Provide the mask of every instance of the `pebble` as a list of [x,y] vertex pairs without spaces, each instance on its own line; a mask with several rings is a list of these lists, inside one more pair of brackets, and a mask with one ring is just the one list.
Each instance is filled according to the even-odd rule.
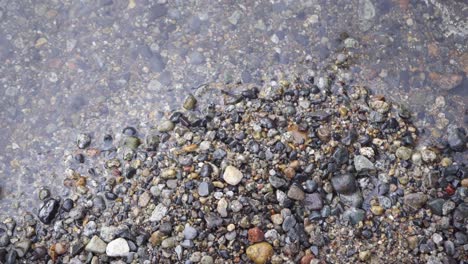
[[123,238],[117,238],[109,243],[106,248],[106,254],[111,257],[122,257],[127,256],[130,251],[129,245],[128,245],[127,241]]
[[173,130],[175,126],[174,123],[168,120],[164,120],[166,121],[162,121],[158,126],[158,131],[161,132],[168,132]]
[[466,133],[463,128],[450,127],[448,130],[448,138],[447,136],[448,143],[451,149],[455,151],[462,151],[465,149],[466,145]]
[[230,165],[228,166],[227,166],[224,172],[223,177],[224,181],[231,185],[235,186],[235,185],[239,184],[243,177],[243,176],[242,172],[235,167]]
[[201,182],[198,188],[198,193],[201,197],[205,197],[209,195],[213,189],[212,184],[211,184],[207,182]]
[[408,160],[410,159],[412,154],[412,150],[407,147],[402,146],[397,149],[395,154],[399,159],[404,160]]
[[158,221],[162,220],[163,217],[167,214],[168,210],[168,208],[162,204],[161,203],[156,206],[156,207],[153,211],[150,218],[150,221],[154,222],[158,222]]
[[186,98],[184,102],[183,107],[188,110],[190,110],[194,109],[197,102],[197,99],[191,94],[189,94]]
[[217,206],[217,211],[221,216],[222,217],[227,217],[228,215],[227,209],[228,205],[227,200],[223,198],[219,200]]
[[305,194],[301,187],[295,184],[292,184],[289,189],[287,195],[290,198],[297,201],[301,201],[304,200],[305,196]]
[[45,204],[40,208],[38,215],[39,220],[43,223],[46,224],[50,224],[57,214],[59,210],[59,202],[54,199],[50,199],[43,203]]
[[369,260],[371,256],[371,252],[367,250],[359,252],[359,260],[363,262],[365,262]]
[[261,243],[257,243],[250,246],[246,249],[246,253],[249,259],[256,264],[264,264],[268,262],[270,260],[274,253],[273,248],[269,243],[265,242],[259,242]]
[[87,148],[91,143],[91,137],[87,134],[83,133],[78,135],[76,140],[78,148],[83,149]]
[[255,227],[248,230],[248,239],[251,243],[255,243],[260,242],[264,240],[264,234],[262,230],[258,227]]
[[349,221],[352,225],[356,225],[360,222],[364,220],[365,216],[365,211],[361,209],[355,208],[351,208],[347,210],[346,210],[343,215],[343,218]]
[[209,256],[210,255],[206,255],[202,257],[200,261],[200,264],[210,264],[214,263],[213,257]]
[[385,210],[384,208],[378,205],[375,205],[371,207],[371,212],[375,215],[379,216],[383,214],[384,214]]
[[437,158],[436,154],[432,151],[428,149],[425,149],[421,151],[421,156],[423,161],[427,163],[431,163],[434,162]]
[[354,176],[348,173],[349,174],[343,174],[332,177],[331,182],[334,189],[337,193],[342,194],[349,194],[355,192],[357,187],[356,185],[356,181]]
[[107,244],[99,237],[95,235],[91,239],[88,243],[85,248],[86,251],[98,254],[104,254],[106,251]]
[[428,198],[426,197],[428,196],[423,193],[419,192],[417,193],[413,193],[405,194],[404,199],[404,203],[408,208],[409,209],[414,211],[419,209],[423,207],[426,203]]
[[311,210],[319,210],[323,208],[323,202],[321,197],[319,193],[313,193],[311,194],[307,194],[305,195],[304,204],[306,209]]
[[283,216],[280,214],[273,214],[271,217],[272,222],[276,225],[281,225],[283,222]]
[[188,240],[192,240],[196,238],[198,234],[198,231],[190,225],[186,224],[183,232],[184,236],[184,238]]
[[361,155],[356,155],[354,158],[354,165],[357,172],[375,170],[374,164],[367,158],[365,156]]
[[432,213],[437,215],[442,216],[443,214],[442,208],[445,201],[445,200],[441,198],[437,198],[432,200],[427,203],[428,208],[430,209]]

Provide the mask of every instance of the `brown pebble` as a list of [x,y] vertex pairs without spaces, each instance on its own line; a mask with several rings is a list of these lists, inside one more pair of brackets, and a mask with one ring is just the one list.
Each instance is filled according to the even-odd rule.
[[248,239],[251,243],[255,243],[260,242],[264,240],[264,235],[263,231],[259,228],[257,227],[255,227],[248,230]]
[[310,264],[311,260],[315,258],[314,257],[312,254],[307,254],[301,258],[300,264]]

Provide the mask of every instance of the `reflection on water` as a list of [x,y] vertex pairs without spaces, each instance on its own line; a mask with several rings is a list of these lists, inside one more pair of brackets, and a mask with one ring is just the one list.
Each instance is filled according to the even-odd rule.
[[465,126],[467,93],[468,54],[466,50],[466,20],[463,16],[463,1],[355,0],[303,0],[222,2],[152,1],[39,1],[0,1],[0,96],[1,100],[0,155],[0,207],[5,214],[33,209],[40,186],[48,186],[57,194],[66,194],[62,181],[67,167],[73,166],[86,175],[85,168],[103,164],[90,164],[76,165],[73,160],[75,136],[80,132],[89,132],[93,138],[93,147],[102,148],[104,134],[117,134],[127,125],[135,126],[143,133],[156,124],[159,118],[179,104],[188,91],[205,83],[258,83],[285,76],[306,76],[317,67],[322,69],[337,59],[342,52],[351,52],[353,59],[349,62],[354,84],[362,84],[408,106],[412,111],[425,139],[429,141],[443,136],[448,125]]

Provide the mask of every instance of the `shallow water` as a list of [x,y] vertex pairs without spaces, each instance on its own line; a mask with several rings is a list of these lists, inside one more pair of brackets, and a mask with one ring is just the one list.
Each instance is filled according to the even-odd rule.
[[102,165],[86,163],[80,167],[69,161],[76,148],[74,144],[77,133],[86,132],[93,136],[92,147],[101,148],[105,133],[117,135],[127,125],[135,126],[142,135],[163,116],[180,105],[186,94],[203,84],[210,83],[217,87],[240,82],[257,84],[275,79],[309,76],[315,68],[323,69],[334,62],[341,52],[352,52],[350,64],[352,85],[366,85],[374,91],[406,105],[412,110],[416,124],[420,127],[424,141],[430,141],[443,136],[448,125],[466,126],[468,54],[466,47],[467,22],[465,14],[468,6],[461,1],[428,0],[424,1],[394,0],[340,0],[334,1],[318,0],[252,1],[167,1],[110,0],[90,1],[10,1],[0,0],[0,122],[0,208],[3,216],[37,208],[37,192],[42,185],[51,188],[54,195],[67,194],[62,182],[67,167],[74,165],[79,172],[86,174],[85,167]]

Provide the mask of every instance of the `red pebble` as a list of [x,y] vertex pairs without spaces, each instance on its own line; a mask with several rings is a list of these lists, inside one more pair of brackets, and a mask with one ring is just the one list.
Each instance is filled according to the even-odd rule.
[[264,235],[263,231],[259,228],[257,227],[255,227],[248,230],[248,239],[251,243],[255,243],[260,242],[264,240]]
[[455,189],[449,184],[446,188],[445,190],[448,195],[453,195],[455,193]]

